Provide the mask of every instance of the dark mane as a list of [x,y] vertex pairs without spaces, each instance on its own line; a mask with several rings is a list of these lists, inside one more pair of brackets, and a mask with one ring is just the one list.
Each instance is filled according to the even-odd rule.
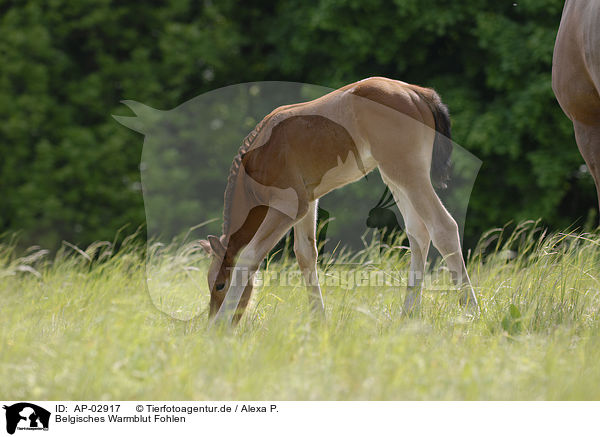
[[257,125],[245,138],[234,159],[230,168],[224,198],[223,223],[222,231],[225,236],[229,231],[230,222],[229,218],[233,194],[235,189],[236,180],[241,164],[243,156],[251,147],[259,133],[266,123],[268,117],[264,117]]

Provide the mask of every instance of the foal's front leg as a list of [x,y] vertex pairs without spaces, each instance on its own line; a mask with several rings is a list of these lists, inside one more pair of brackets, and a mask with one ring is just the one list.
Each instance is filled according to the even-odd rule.
[[237,309],[243,292],[247,285],[253,278],[261,262],[267,254],[292,226],[295,220],[274,208],[269,208],[264,220],[248,245],[242,249],[233,269],[229,288],[226,293],[225,298],[221,306],[214,319],[214,323],[225,322],[230,325]]
[[324,305],[321,290],[318,279],[317,270],[316,266],[318,253],[316,242],[317,200],[309,203],[308,213],[294,227],[294,250],[297,261],[304,277],[309,291],[309,300],[312,310],[322,316],[324,316]]

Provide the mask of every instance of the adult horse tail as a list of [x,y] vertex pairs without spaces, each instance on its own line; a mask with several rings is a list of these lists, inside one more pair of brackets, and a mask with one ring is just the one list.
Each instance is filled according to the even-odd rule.
[[434,117],[436,134],[435,135],[432,154],[431,175],[433,185],[439,188],[446,188],[451,172],[451,156],[453,148],[453,144],[451,138],[451,124],[449,111],[446,105],[442,101],[440,97],[433,89],[421,88],[414,90],[428,105]]

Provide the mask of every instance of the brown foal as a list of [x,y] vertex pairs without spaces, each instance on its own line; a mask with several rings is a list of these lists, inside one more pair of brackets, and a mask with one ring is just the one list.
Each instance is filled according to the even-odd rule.
[[411,262],[404,311],[409,313],[419,306],[425,265],[430,242],[439,250],[448,265],[456,285],[462,290],[461,302],[477,310],[477,302],[462,257],[457,224],[444,207],[433,188],[432,181],[441,185],[448,179],[451,149],[449,113],[435,91],[391,79],[376,77],[350,84],[313,101],[280,107],[265,117],[245,140],[232,164],[225,193],[223,235],[202,240],[201,244],[213,257],[207,278],[211,293],[209,316],[222,321],[238,322],[252,294],[252,277],[271,248],[294,226],[294,252],[308,287],[312,310],[324,314],[324,306],[316,270],[317,250],[315,236],[317,200],[329,192],[359,179],[377,167],[385,183],[389,188],[404,219],[411,250]]

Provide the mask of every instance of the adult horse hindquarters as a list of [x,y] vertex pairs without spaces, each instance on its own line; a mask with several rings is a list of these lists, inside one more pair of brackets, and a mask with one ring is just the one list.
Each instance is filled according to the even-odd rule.
[[246,139],[232,165],[225,194],[223,234],[220,238],[212,236],[200,243],[213,257],[208,276],[211,295],[209,316],[238,321],[249,300],[252,290],[252,276],[267,253],[293,225],[295,232],[294,248],[297,260],[309,288],[311,307],[322,314],[324,309],[316,268],[315,220],[318,199],[329,192],[361,178],[376,167],[392,192],[405,221],[411,249],[411,263],[404,309],[409,312],[420,303],[421,287],[430,240],[445,258],[456,284],[463,289],[462,302],[477,308],[477,302],[467,274],[460,246],[457,224],[444,207],[433,189],[430,174],[441,184],[447,178],[451,150],[449,114],[437,94],[432,90],[385,78],[370,78],[346,86],[313,101],[278,108],[264,118]]
[[572,120],[578,147],[595,181],[600,206],[600,1],[566,0],[554,48],[552,78],[552,86],[558,101],[566,115]]

